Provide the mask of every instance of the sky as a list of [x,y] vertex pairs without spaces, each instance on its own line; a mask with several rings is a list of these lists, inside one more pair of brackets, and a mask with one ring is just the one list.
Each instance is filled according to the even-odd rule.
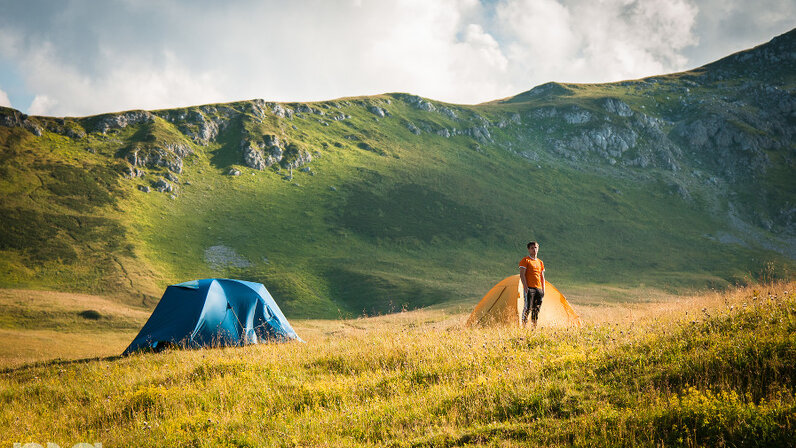
[[290,1],[216,0],[0,0],[0,106],[12,107],[33,115],[80,116],[132,109],[154,109],[261,98],[272,101],[313,101],[390,92],[407,92],[450,103],[473,104],[514,95],[546,82],[610,82],[691,69],[765,42],[796,27],[796,0],[296,0]]

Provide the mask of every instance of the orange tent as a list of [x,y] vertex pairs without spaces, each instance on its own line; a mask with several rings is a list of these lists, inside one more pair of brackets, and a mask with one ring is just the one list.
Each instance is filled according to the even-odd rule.
[[[520,278],[518,274],[506,278],[494,286],[481,300],[476,306],[465,324],[469,327],[502,325],[509,326],[520,326],[524,304],[524,300]],[[562,325],[568,325],[581,326],[580,318],[561,293],[549,282],[545,282],[545,294],[537,322],[539,326]]]

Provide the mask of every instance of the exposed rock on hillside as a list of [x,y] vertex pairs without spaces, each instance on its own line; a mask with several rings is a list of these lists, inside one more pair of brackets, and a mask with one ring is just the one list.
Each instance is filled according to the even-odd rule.
[[18,127],[23,128],[38,136],[42,136],[42,130],[39,123],[30,118],[28,115],[24,114],[17,110],[3,107],[0,107],[0,126],[11,127]]
[[382,108],[377,106],[370,106],[368,109],[370,112],[379,117],[383,118],[389,115],[389,112]]
[[127,128],[127,126],[144,123],[149,123],[154,121],[154,115],[147,111],[138,110],[115,114],[108,114],[95,117],[96,121],[93,128],[93,132],[98,132],[104,134],[110,130]]
[[162,192],[172,192],[174,188],[173,187],[169,182],[162,178],[159,178],[153,185],[153,186],[157,191]]
[[241,141],[241,147],[244,165],[254,169],[263,170],[276,164],[284,168],[297,168],[308,163],[312,160],[312,155],[305,150],[300,148],[297,144],[287,142],[274,135],[269,134],[258,137],[247,134]]
[[610,113],[618,115],[622,117],[629,117],[633,115],[633,111],[627,104],[620,100],[613,98],[606,98],[602,103],[605,110]]
[[421,110],[433,112],[436,111],[436,107],[431,103],[418,96],[402,94],[398,97],[405,101],[409,104]]
[[157,145],[153,145],[142,143],[136,143],[126,151],[125,159],[134,167],[136,166],[153,168],[158,167],[165,167],[175,173],[182,173],[183,167],[183,159],[193,153],[188,146],[174,143],[169,143]]

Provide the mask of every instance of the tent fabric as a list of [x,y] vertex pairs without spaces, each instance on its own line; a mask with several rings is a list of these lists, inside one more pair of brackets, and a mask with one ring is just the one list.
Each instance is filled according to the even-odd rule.
[[140,349],[156,349],[165,345],[177,345],[191,348],[254,344],[267,341],[301,340],[297,335],[264,285],[247,281],[227,279],[201,279],[169,286],[147,322],[136,337],[122,354],[126,355]]
[[[491,288],[476,306],[466,322],[466,326],[470,327],[479,326],[520,326],[524,303],[521,280],[518,273],[504,279]],[[550,283],[545,281],[545,294],[538,318],[537,324],[541,326],[566,325],[581,326],[580,318],[561,293]]]

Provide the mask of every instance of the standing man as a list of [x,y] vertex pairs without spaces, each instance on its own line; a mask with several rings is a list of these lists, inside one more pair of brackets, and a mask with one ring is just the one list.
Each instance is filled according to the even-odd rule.
[[539,244],[535,241],[531,241],[527,245],[529,256],[525,257],[519,262],[520,278],[522,282],[525,300],[522,321],[522,326],[526,328],[529,311],[531,312],[531,318],[534,330],[536,328],[538,315],[545,292],[545,274],[544,263],[537,256],[539,248]]

